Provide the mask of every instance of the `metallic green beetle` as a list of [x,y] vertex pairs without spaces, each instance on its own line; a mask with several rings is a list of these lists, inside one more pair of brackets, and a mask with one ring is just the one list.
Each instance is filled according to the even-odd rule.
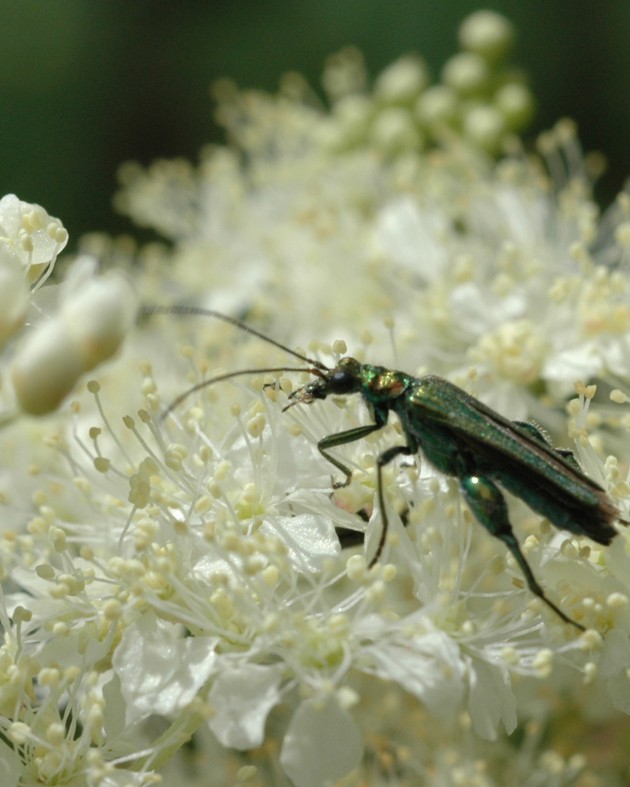
[[378,561],[386,542],[388,523],[382,483],[382,469],[397,456],[421,454],[440,472],[458,479],[463,494],[473,515],[488,531],[506,545],[524,574],[528,587],[564,621],[584,631],[584,626],[569,617],[547,597],[534,576],[513,533],[501,487],[521,499],[533,510],[545,517],[555,526],[578,535],[584,535],[603,545],[608,545],[616,533],[613,523],[620,518],[618,509],[599,485],[583,473],[571,452],[552,447],[541,432],[531,424],[506,419],[449,381],[432,375],[416,378],[403,372],[362,363],[351,357],[343,357],[332,370],[320,362],[294,351],[235,319],[218,312],[192,307],[145,307],[145,313],[203,314],[229,322],[309,364],[309,368],[278,367],[240,370],[203,381],[185,392],[169,406],[168,413],[194,391],[219,381],[259,372],[308,371],[317,378],[290,394],[290,402],[285,408],[324,399],[331,395],[360,394],[370,411],[373,423],[326,436],[317,443],[323,457],[344,474],[345,480],[334,485],[338,488],[350,484],[352,471],[329,453],[330,449],[362,439],[386,425],[390,411],[398,415],[405,438],[404,444],[392,446],[377,457],[377,492],[382,522],[381,536],[370,566]]
[[558,528],[589,537],[600,544],[608,545],[616,534],[613,522],[619,518],[619,512],[602,488],[582,472],[571,452],[553,448],[539,430],[531,424],[506,419],[449,381],[432,375],[416,378],[403,372],[362,363],[346,356],[334,368],[323,373],[316,369],[309,370],[319,378],[292,393],[290,406],[297,403],[307,404],[330,395],[360,394],[369,408],[374,423],[324,437],[318,444],[319,452],[347,477],[342,487],[350,482],[352,471],[328,453],[329,449],[363,438],[386,425],[390,411],[397,413],[407,442],[384,450],[377,458],[377,490],[383,525],[380,540],[370,566],[377,561],[384,547],[388,525],[382,485],[382,468],[399,455],[412,455],[420,452],[439,471],[458,480],[471,512],[484,527],[506,545],[524,574],[530,591],[540,598],[563,620],[584,631],[583,626],[570,618],[547,598],[534,576],[513,533],[501,487],[518,497]]

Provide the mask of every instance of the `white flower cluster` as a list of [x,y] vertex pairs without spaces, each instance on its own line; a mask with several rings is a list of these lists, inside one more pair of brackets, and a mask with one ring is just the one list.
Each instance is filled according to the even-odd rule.
[[[154,784],[292,784],[304,787],[338,784],[572,785],[598,776],[588,763],[588,725],[630,715],[630,562],[624,529],[608,548],[553,528],[514,497],[509,512],[527,561],[551,600],[587,630],[580,635],[528,592],[519,569],[471,517],[453,479],[445,479],[418,457],[388,464],[382,475],[391,529],[382,561],[368,569],[382,523],[376,493],[376,456],[405,439],[396,420],[370,438],[330,449],[353,472],[350,486],[334,489],[338,473],[316,450],[320,438],[371,422],[353,396],[284,409],[291,389],[310,381],[309,373],[255,371],[296,365],[295,357],[225,322],[172,315],[142,319],[133,331],[137,301],[126,274],[112,270],[101,276],[83,256],[66,276],[51,314],[42,289],[30,297],[41,321],[6,344],[7,362],[22,417],[3,430],[0,625],[0,771],[3,785],[67,784],[107,787]],[[589,170],[569,123],[563,122],[541,141],[541,158],[528,159],[517,149],[494,161],[471,128],[476,110],[515,106],[518,85],[506,79],[511,26],[487,11],[464,21],[462,47],[433,88],[417,58],[397,62],[370,87],[355,52],[333,59],[324,74],[331,110],[319,106],[294,75],[274,98],[221,85],[219,110],[233,145],[209,150],[198,169],[182,162],[160,162],[147,172],[127,166],[120,203],[137,221],[159,229],[174,248],[136,250],[108,239],[85,239],[85,250],[133,270],[135,288],[147,303],[191,303],[236,315],[277,341],[333,364],[349,345],[352,356],[419,375],[428,370],[453,379],[511,419],[533,418],[573,442],[581,464],[627,515],[630,493],[626,479],[630,353],[630,201],[624,194],[603,218],[589,196]],[[126,338],[121,352],[68,404],[64,399],[82,375],[113,355]],[[168,403],[188,388],[232,370],[253,373],[198,388],[171,410]],[[31,264],[49,266],[65,241],[56,222],[57,243],[31,256]],[[17,222],[3,221],[6,247],[19,248]],[[6,324],[24,326],[28,290]],[[351,533],[366,534],[366,548],[340,549]],[[55,410],[54,424],[29,417]],[[602,771],[600,783],[614,784],[614,774]],[[517,731],[518,752],[506,737]]]
[[16,196],[11,194],[3,197],[0,201],[0,341],[3,346],[10,337],[22,327],[26,316],[30,287],[39,288],[52,272],[57,255],[66,246],[68,235],[59,220],[49,216],[44,209],[39,206],[20,201]]
[[[95,260],[87,258],[77,261],[61,286],[46,289],[44,301],[42,286],[52,273],[57,256],[67,243],[68,234],[59,220],[49,216],[42,207],[21,201],[14,195],[6,195],[0,201],[0,339],[2,347],[21,330],[25,335],[9,353],[11,357],[6,366],[10,371],[13,393],[20,412],[35,415],[53,413],[81,376],[112,356],[117,350],[136,317],[136,298],[130,282],[117,271],[98,278]],[[11,409],[8,404],[3,420],[12,420]],[[28,329],[27,323],[37,323]]]

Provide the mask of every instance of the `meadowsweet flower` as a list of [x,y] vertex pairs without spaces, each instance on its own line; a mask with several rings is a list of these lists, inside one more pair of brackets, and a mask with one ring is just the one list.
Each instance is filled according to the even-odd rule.
[[15,195],[10,194],[0,198],[0,347],[23,325],[29,301],[29,289],[40,287],[52,272],[57,256],[67,243],[68,235],[60,221],[52,217],[40,206],[19,200]]
[[[4,355],[10,359],[10,376],[19,411],[33,415],[51,414],[74,387],[79,377],[111,357],[117,350],[135,319],[135,298],[131,284],[119,273],[113,272],[102,278],[97,277],[95,260],[86,258],[76,261],[61,285],[43,288],[55,265],[57,256],[67,243],[68,234],[59,220],[49,216],[42,207],[21,201],[14,195],[7,195],[0,200],[0,276],[2,307],[0,321],[0,343],[4,344],[21,330],[23,336]],[[8,406],[1,422],[10,422],[15,416]],[[27,310],[31,308],[31,327],[26,325]]]
[[57,256],[67,243],[68,234],[59,220],[49,215],[41,206],[19,200],[15,195],[10,194],[0,198],[0,238],[4,255],[11,254],[24,270],[27,281],[32,284],[37,282],[40,287],[51,273]]
[[[625,530],[607,548],[555,529],[518,500],[510,499],[510,516],[528,562],[550,599],[587,630],[579,635],[526,589],[519,567],[472,518],[456,485],[415,456],[388,464],[382,474],[390,530],[381,561],[368,568],[380,535],[376,456],[403,439],[395,422],[364,439],[330,449],[341,465],[333,467],[317,449],[318,440],[371,422],[351,396],[284,410],[289,393],[311,376],[277,368],[292,363],[277,347],[223,322],[177,315],[144,317],[134,329],[138,296],[155,303],[190,302],[238,315],[280,342],[333,366],[343,354],[420,374],[429,371],[450,377],[514,420],[534,417],[556,434],[567,428],[581,464],[628,516],[627,447],[627,198],[600,218],[590,196],[589,171],[571,124],[562,122],[541,141],[539,159],[525,157],[514,135],[526,118],[530,95],[505,62],[514,31],[502,17],[486,12],[469,17],[460,31],[461,48],[433,85],[421,57],[401,57],[370,86],[359,52],[350,48],[328,61],[323,80],[330,106],[324,109],[298,75],[287,77],[278,96],[242,92],[226,81],[217,86],[218,112],[233,145],[206,151],[198,168],[181,161],[125,167],[118,206],[171,241],[172,252],[91,237],[83,250],[131,271],[97,274],[94,263],[82,255],[58,288],[56,309],[17,342],[9,357],[18,399],[26,413],[57,412],[43,439],[41,420],[22,418],[0,433],[7,462],[0,473],[2,594],[0,598],[0,765],[7,784],[146,785],[163,776],[172,782],[231,784],[248,779],[308,787],[330,783],[572,784],[590,771],[568,721],[628,711],[628,562]],[[95,376],[64,405],[79,376]],[[507,739],[520,725],[518,757]],[[183,745],[195,740],[196,761]],[[226,379],[229,369],[253,374]]]

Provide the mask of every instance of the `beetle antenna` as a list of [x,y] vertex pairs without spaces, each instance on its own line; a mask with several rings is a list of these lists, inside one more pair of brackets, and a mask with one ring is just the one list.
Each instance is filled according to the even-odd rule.
[[186,390],[175,398],[166,408],[161,415],[162,421],[170,414],[185,400],[191,395],[196,392],[219,382],[225,381],[236,377],[261,373],[296,372],[307,372],[323,378],[322,370],[318,368],[290,367],[269,367],[267,368],[254,368],[225,373],[199,382]]
[[[260,339],[309,364],[316,369],[326,372],[328,368],[321,362],[304,355],[290,348],[235,318],[214,310],[194,306],[178,305],[165,306],[157,305],[143,305],[140,310],[141,316],[147,316],[158,314],[192,315],[213,317],[228,323]],[[243,374],[258,371],[264,372],[266,369],[248,371],[244,369]],[[192,388],[189,392],[192,392],[198,388]],[[294,369],[285,369],[289,371],[297,371]]]

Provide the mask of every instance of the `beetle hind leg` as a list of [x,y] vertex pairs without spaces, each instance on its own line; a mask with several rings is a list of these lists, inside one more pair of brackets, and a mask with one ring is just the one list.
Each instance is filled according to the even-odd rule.
[[520,429],[528,433],[530,437],[536,439],[544,445],[550,448],[579,472],[583,472],[582,468],[576,458],[575,455],[571,449],[559,448],[553,445],[548,435],[542,428],[532,422],[515,421],[513,423],[517,425]]
[[461,487],[469,507],[474,516],[486,529],[491,534],[502,541],[510,551],[523,573],[529,589],[532,593],[538,597],[564,621],[573,625],[581,630],[585,630],[583,626],[570,618],[548,599],[529,566],[513,533],[509,519],[507,505],[499,487],[489,479],[473,475],[463,477],[460,481]]

